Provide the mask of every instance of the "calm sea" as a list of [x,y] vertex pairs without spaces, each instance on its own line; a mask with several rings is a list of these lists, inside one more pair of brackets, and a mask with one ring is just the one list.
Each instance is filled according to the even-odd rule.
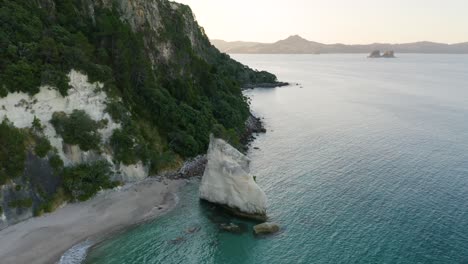
[[[268,208],[271,220],[281,224],[283,229],[278,235],[256,239],[251,232],[252,223],[231,218],[198,201],[196,180],[181,190],[179,207],[163,217],[116,236],[92,249],[85,263],[202,263],[231,264],[254,263],[276,264],[305,263],[468,263],[468,55],[428,55],[400,54],[398,59],[368,59],[363,55],[237,55],[233,57],[252,67],[276,73],[280,80],[299,83],[291,87],[252,90],[245,92],[252,100],[252,110],[264,119],[268,133],[258,136],[249,155],[252,160],[252,173],[269,198]],[[219,231],[218,224],[233,221],[249,231],[242,234],[232,234]]]

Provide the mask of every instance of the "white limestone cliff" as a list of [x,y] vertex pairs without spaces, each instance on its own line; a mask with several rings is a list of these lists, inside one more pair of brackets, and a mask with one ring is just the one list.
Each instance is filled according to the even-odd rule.
[[222,205],[234,210],[236,214],[247,217],[262,219],[266,219],[266,203],[267,199],[265,194],[256,183],[253,177],[249,173],[249,169],[250,159],[221,139],[217,139],[212,136],[210,139],[210,143],[207,156],[208,161],[199,190],[200,194],[200,198],[213,203]]
[[75,70],[71,70],[69,74],[71,88],[68,92],[68,95],[64,97],[54,88],[46,86],[41,86],[39,93],[33,96],[20,92],[10,93],[5,97],[0,99],[0,122],[6,117],[12,122],[15,127],[22,128],[31,127],[36,116],[44,127],[44,134],[49,140],[52,146],[56,148],[61,158],[64,162],[65,166],[71,166],[83,163],[94,161],[98,159],[106,159],[110,164],[114,165],[115,172],[120,175],[118,179],[126,182],[141,179],[148,176],[148,168],[140,162],[134,165],[126,166],[120,166],[114,163],[112,155],[102,154],[98,154],[93,151],[83,151],[77,146],[66,145],[56,132],[50,121],[54,112],[63,112],[69,114],[76,110],[83,110],[95,121],[107,120],[107,125],[99,130],[104,145],[108,144],[114,130],[120,128],[122,124],[116,123],[105,110],[107,105],[108,97],[105,91],[103,91],[103,84],[98,82],[94,83],[89,82],[87,75],[81,73]]

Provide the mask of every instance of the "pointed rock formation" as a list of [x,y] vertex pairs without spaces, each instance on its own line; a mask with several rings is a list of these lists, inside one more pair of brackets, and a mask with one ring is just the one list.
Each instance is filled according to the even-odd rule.
[[221,139],[218,139],[211,136],[207,157],[208,161],[202,180],[200,187],[200,198],[207,201],[224,206],[236,215],[240,216],[264,221],[266,218],[266,195],[259,187],[249,173],[249,169],[250,159]]

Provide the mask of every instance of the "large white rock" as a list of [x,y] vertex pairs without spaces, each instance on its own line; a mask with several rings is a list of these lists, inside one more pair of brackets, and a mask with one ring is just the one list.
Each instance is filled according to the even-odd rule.
[[266,218],[266,195],[259,187],[249,173],[249,158],[244,155],[223,140],[211,137],[207,157],[208,161],[204,173],[200,187],[200,198],[208,201],[214,203],[227,206],[232,209],[238,210],[241,215],[246,216],[251,216],[255,218]]

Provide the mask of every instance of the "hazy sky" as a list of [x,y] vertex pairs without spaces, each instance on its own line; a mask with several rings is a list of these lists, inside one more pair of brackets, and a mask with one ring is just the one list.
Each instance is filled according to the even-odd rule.
[[213,39],[236,40],[271,42],[288,37],[290,35],[298,34],[310,40],[327,43],[362,43],[385,42],[409,42],[425,40],[449,43],[468,42],[468,0],[394,0],[390,1],[382,0],[175,0],[191,6],[199,22],[205,29],[209,37]]

